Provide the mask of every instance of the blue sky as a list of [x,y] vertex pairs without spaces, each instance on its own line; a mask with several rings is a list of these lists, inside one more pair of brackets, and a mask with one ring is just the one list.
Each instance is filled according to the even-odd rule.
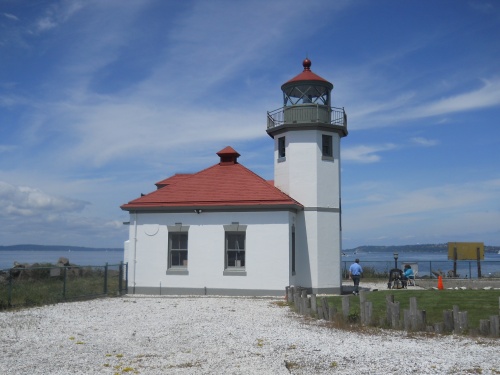
[[500,1],[408,1],[294,1],[137,1],[109,0],[33,1],[1,0],[0,5],[0,245],[24,243],[120,247],[127,238],[127,215],[118,206],[155,189],[154,183],[178,172],[196,172],[218,162],[216,152],[229,145],[241,153],[240,162],[266,179],[273,179],[273,142],[266,132],[266,112],[282,106],[281,84],[302,71],[302,60],[307,56],[312,60],[312,71],[334,83],[333,105],[347,109],[349,134],[342,142],[343,248],[361,245],[389,245],[459,241],[478,241],[500,246]]

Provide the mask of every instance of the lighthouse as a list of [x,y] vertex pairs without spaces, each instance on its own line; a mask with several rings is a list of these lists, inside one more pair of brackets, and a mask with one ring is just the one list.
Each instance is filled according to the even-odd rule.
[[342,228],[341,216],[340,155],[340,140],[347,135],[347,117],[343,108],[331,107],[333,84],[311,71],[311,61],[307,57],[303,62],[303,71],[282,85],[283,107],[267,113],[267,133],[274,139],[274,185],[288,195],[302,204],[304,208],[294,216],[290,236],[292,243],[290,266],[291,270],[291,282],[295,285],[306,287],[314,293],[340,293],[342,285],[341,260]]

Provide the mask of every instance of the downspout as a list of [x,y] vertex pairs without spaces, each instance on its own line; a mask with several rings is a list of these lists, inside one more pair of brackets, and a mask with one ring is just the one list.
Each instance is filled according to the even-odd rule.
[[136,280],[136,273],[137,253],[137,247],[136,242],[137,244],[137,212],[134,212],[134,237],[133,241],[134,247],[133,268],[133,294],[135,294]]

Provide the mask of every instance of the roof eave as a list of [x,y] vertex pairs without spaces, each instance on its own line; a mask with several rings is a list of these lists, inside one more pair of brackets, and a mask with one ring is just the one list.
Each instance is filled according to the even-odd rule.
[[134,205],[130,204],[122,205],[120,208],[125,211],[134,212],[176,213],[193,212],[208,212],[237,211],[292,211],[297,212],[302,210],[305,208],[299,204],[287,203],[285,204],[251,204],[229,205],[188,205],[171,206],[151,205]]

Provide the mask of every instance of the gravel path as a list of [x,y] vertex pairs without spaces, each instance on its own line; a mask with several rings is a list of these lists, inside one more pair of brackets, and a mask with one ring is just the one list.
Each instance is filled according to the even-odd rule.
[[61,304],[12,312],[0,312],[0,374],[274,374],[330,374],[334,373],[381,374],[500,374],[500,340],[453,336],[429,337],[402,332],[377,330],[371,333],[349,332],[329,328],[322,322],[307,320],[292,313],[288,307],[280,307],[275,299],[206,297],[148,297],[132,296]]

